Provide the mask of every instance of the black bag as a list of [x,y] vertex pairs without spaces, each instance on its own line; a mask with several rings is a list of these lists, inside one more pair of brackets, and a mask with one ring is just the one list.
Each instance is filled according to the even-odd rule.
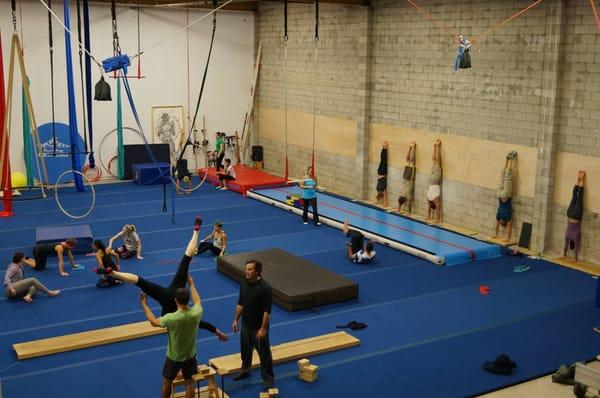
[[459,68],[464,69],[471,68],[471,59],[468,48],[463,53],[461,57],[460,62]]
[[96,83],[95,88],[95,92],[94,99],[98,101],[112,101],[111,94],[111,88],[109,84],[105,81],[103,75],[100,80]]

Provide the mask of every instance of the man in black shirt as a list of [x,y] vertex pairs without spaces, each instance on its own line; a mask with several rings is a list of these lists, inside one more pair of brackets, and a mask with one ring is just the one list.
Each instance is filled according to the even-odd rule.
[[247,260],[246,265],[246,280],[241,282],[238,302],[232,327],[234,332],[238,333],[238,320],[242,315],[241,342],[241,350],[242,368],[239,374],[233,378],[237,381],[249,377],[252,363],[253,350],[255,347],[259,355],[261,366],[261,376],[263,380],[263,388],[267,389],[273,386],[274,380],[273,363],[268,334],[272,301],[272,288],[261,278],[262,264],[256,260]]

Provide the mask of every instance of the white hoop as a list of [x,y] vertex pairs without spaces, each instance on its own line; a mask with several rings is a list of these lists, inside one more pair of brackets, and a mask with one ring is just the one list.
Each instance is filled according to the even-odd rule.
[[[84,174],[76,170],[66,170],[58,177],[56,183],[54,187],[55,191],[55,195],[56,202],[60,210],[67,216],[74,219],[80,219],[84,218],[89,215],[95,206],[96,195],[94,185],[90,179]],[[91,189],[92,193],[92,203],[90,207],[87,212],[82,215],[77,216],[70,213],[66,211],[60,202],[58,192],[58,187],[63,176],[68,173],[75,173],[80,175],[86,179]]]
[[[105,142],[108,136],[117,132],[118,129],[115,128],[107,133],[102,139],[100,142],[98,149],[98,159],[103,168],[108,172],[111,176],[116,177],[111,171],[110,168],[110,160],[109,163],[109,167],[106,167],[103,160],[102,153],[102,149]],[[128,127],[123,127],[123,130],[128,130],[134,132],[144,140],[144,138],[143,134],[139,131],[135,129]]]

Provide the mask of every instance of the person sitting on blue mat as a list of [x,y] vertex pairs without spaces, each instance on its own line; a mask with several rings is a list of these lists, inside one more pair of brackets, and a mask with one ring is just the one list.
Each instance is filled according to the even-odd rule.
[[499,233],[499,229],[501,225],[504,228],[506,233],[506,242],[510,241],[512,229],[512,196],[513,186],[512,165],[513,159],[517,156],[517,152],[511,151],[506,158],[505,166],[501,174],[500,184],[497,192],[498,200],[498,207],[496,217],[495,234],[493,238],[497,240]]
[[372,240],[364,244],[364,235],[358,231],[349,228],[348,220],[345,220],[342,230],[345,236],[350,238],[350,242],[347,243],[347,253],[350,260],[356,263],[367,263],[374,259],[376,254]]
[[23,253],[18,252],[13,255],[12,263],[9,265],[5,274],[4,283],[5,293],[8,298],[21,298],[28,303],[32,302],[34,296],[38,290],[44,292],[50,297],[57,296],[60,292],[60,290],[50,290],[35,278],[25,278],[24,265],[35,267],[35,261],[25,256],[25,254]]
[[137,254],[137,259],[141,260],[143,258],[141,254],[142,250],[142,244],[138,234],[137,234],[135,225],[131,224],[123,225],[122,231],[110,238],[108,248],[107,248],[109,252],[113,251],[112,246],[115,240],[122,238],[124,244],[115,250],[114,250],[121,259],[128,259]]
[[[210,251],[216,256],[222,256],[226,254],[227,242],[227,235],[223,229],[223,223],[220,219],[213,222],[213,229],[210,234],[200,241],[197,251],[196,255],[200,254],[206,251]],[[208,242],[211,238],[213,242]]]
[[[175,291],[179,288],[183,288],[186,284],[189,266],[197,248],[199,231],[202,221],[201,217],[196,217],[193,234],[185,250],[184,255],[172,280],[168,287],[164,287],[151,282],[135,274],[116,271],[109,267],[102,269],[96,269],[97,273],[111,276],[116,279],[129,283],[137,285],[146,295],[154,299],[161,305],[162,309],[161,315],[172,313],[177,311],[177,306],[175,300]],[[200,321],[199,328],[208,330],[217,335],[220,340],[224,341],[228,340],[228,336],[208,322]]]
[[306,172],[305,179],[301,182],[299,186],[302,190],[303,210],[303,223],[308,225],[308,209],[309,203],[312,207],[313,215],[313,220],[316,226],[320,226],[319,217],[317,207],[317,203],[316,182],[312,176],[313,171],[312,167],[308,167]]
[[63,265],[64,265],[63,254],[66,252],[68,258],[73,270],[82,269],[84,268],[79,264],[75,264],[72,251],[77,245],[77,240],[74,238],[70,238],[65,241],[58,243],[43,243],[35,246],[33,252],[33,256],[35,264],[33,267],[36,271],[40,271],[46,268],[47,262],[47,257],[52,254],[56,253],[58,257],[58,264],[59,274],[62,276],[68,276],[68,272],[64,272]]
[[[98,268],[94,269],[94,272],[101,274],[96,286],[100,288],[115,286],[121,284],[121,281],[114,278],[109,275],[106,275],[104,271],[108,268],[119,270],[118,260],[119,256],[113,251],[109,251],[101,240],[94,240],[92,247],[95,252],[95,256],[98,263]],[[112,259],[113,255],[117,261],[116,266]]]

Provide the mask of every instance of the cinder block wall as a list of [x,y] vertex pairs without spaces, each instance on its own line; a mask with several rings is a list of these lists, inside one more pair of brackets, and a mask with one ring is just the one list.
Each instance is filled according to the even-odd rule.
[[[499,143],[508,144],[529,154],[534,170],[516,170],[532,176],[524,184],[536,185],[534,190],[517,190],[514,200],[515,238],[523,221],[534,223],[533,249],[552,254],[560,254],[564,236],[566,204],[565,190],[570,191],[578,168],[588,169],[588,185],[583,230],[582,259],[597,263],[600,259],[594,245],[600,232],[597,216],[600,191],[592,188],[600,172],[600,31],[596,26],[589,3],[575,0],[547,0],[511,22],[486,35],[484,33],[525,6],[522,1],[450,0],[442,2],[424,1],[419,2],[439,23],[437,28],[406,2],[373,0],[370,8],[327,4],[321,4],[319,60],[315,68],[313,38],[314,30],[314,5],[291,3],[289,11],[289,39],[287,43],[287,69],[285,65],[283,34],[283,4],[262,2],[258,18],[258,38],[264,42],[257,107],[283,110],[286,106],[285,91],[287,86],[287,109],[331,117],[356,121],[356,135],[316,149],[316,161],[320,184],[343,194],[361,198],[373,198],[380,142],[375,142],[373,125],[397,128],[398,134],[386,137],[391,142],[390,157],[404,158],[407,140],[418,138],[419,131],[437,136],[444,141],[463,139],[466,145],[451,153],[443,152],[444,158],[456,164],[481,155],[482,148],[469,143],[485,141],[484,149],[496,163],[482,165],[487,177],[496,184],[502,164]],[[488,184],[473,184],[467,173],[443,180],[444,221],[484,233],[492,233],[497,202],[494,189]],[[258,142],[265,147],[265,163],[268,170],[283,173],[284,141],[265,132],[269,122],[257,117]],[[454,72],[452,66],[457,47],[453,34],[463,33],[476,43],[471,51],[473,68]],[[299,175],[309,161],[311,147],[288,145],[287,150],[291,175]],[[425,193],[429,169],[428,165],[418,170],[415,192],[415,212],[426,213]],[[396,162],[389,172],[389,201],[395,205],[401,180],[401,162]],[[336,147],[350,144],[356,145],[354,157],[340,156]],[[418,158],[431,158],[431,147],[419,146],[417,153]],[[313,134],[308,127],[300,134]]]

